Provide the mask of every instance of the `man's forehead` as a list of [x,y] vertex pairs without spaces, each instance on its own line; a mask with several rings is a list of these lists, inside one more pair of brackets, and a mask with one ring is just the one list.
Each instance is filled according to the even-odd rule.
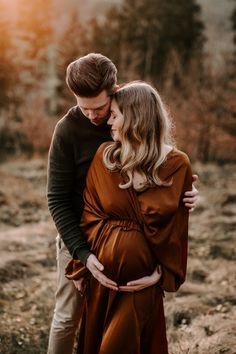
[[110,103],[110,99],[111,100],[106,91],[102,91],[100,94],[94,97],[86,97],[76,96],[77,102],[80,107],[88,109],[97,109],[102,107]]

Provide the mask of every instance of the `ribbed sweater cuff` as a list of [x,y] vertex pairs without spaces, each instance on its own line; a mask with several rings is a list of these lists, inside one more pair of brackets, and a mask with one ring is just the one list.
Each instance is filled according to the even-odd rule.
[[87,261],[87,260],[90,254],[91,254],[93,253],[86,249],[78,249],[75,251],[76,257],[76,258],[80,260],[85,266]]

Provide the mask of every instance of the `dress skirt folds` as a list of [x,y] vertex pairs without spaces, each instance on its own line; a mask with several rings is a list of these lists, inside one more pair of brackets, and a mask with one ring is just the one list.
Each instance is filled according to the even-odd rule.
[[163,180],[172,182],[170,187],[158,186],[138,193],[132,188],[122,189],[118,186],[122,181],[121,175],[117,172],[111,172],[103,165],[103,151],[109,143],[104,143],[98,150],[88,172],[85,193],[85,206],[81,224],[86,239],[91,250],[104,266],[104,274],[113,280],[119,285],[125,285],[128,281],[152,274],[158,263],[162,266],[162,277],[158,284],[136,292],[121,292],[112,290],[101,285],[82,264],[79,260],[73,260],[67,265],[66,276],[70,279],[79,279],[83,277],[85,304],[80,328],[78,354],[164,354],[168,353],[163,305],[163,291],[176,291],[184,281],[186,272],[187,256],[188,210],[183,206],[182,198],[185,191],[191,189],[192,174],[188,158],[185,154],[175,149],[170,152],[159,170],[159,177]]

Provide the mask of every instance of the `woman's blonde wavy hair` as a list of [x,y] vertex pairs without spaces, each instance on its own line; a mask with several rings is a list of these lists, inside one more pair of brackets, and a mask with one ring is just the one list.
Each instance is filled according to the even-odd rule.
[[[135,81],[125,85],[114,93],[113,98],[116,101],[120,111],[124,117],[124,121],[123,126],[120,132],[121,142],[114,142],[107,146],[104,151],[103,158],[104,163],[107,168],[112,171],[119,171],[123,177],[124,182],[118,185],[120,188],[125,189],[132,186],[138,191],[142,191],[149,187],[160,186],[160,185],[169,186],[171,182],[161,181],[158,175],[158,168],[163,163],[166,158],[166,153],[164,150],[164,144],[169,144],[174,145],[170,134],[171,126],[167,111],[158,92],[150,85],[144,82],[139,81]],[[135,174],[141,175],[143,182],[138,186],[134,186],[133,178]]]

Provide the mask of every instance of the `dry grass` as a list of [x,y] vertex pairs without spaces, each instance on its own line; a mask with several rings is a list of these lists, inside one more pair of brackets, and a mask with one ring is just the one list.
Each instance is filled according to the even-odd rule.
[[[235,242],[236,210],[236,172],[235,165],[221,167],[199,164],[194,167],[201,179],[200,190],[201,196],[198,207],[191,217],[188,278],[177,294],[166,294],[165,304],[170,354],[235,354],[236,309],[235,291],[236,287]],[[45,189],[46,161],[42,160],[8,162],[0,167],[0,216],[8,211],[9,217],[4,219],[0,218],[0,240],[1,244],[0,257],[0,279],[2,286],[0,290],[0,342],[2,354],[40,354],[46,352],[48,336],[53,307],[56,276],[55,248],[54,239],[56,232],[47,211],[44,193]]]

